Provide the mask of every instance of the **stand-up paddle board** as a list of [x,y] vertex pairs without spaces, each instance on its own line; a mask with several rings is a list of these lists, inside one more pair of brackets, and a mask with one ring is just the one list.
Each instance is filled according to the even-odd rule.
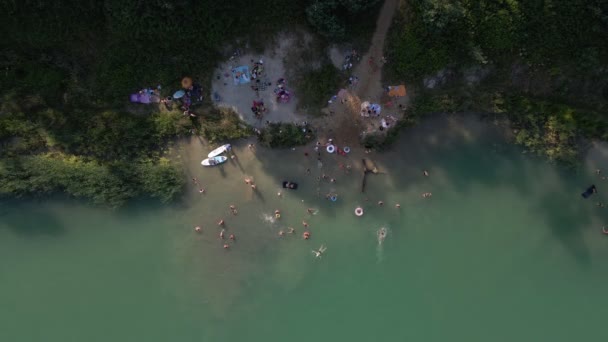
[[217,157],[208,158],[203,160],[201,163],[204,166],[214,166],[219,165],[227,161],[228,158],[224,156],[215,156]]
[[217,156],[231,149],[231,145],[229,144],[225,144],[215,149],[208,154],[208,158],[212,158]]

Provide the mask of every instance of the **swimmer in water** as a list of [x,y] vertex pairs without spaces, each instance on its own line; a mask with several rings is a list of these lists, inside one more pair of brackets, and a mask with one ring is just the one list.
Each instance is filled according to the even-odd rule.
[[277,194],[278,197],[282,197],[282,193],[279,191]]
[[198,181],[196,177],[193,177],[192,180],[194,184],[198,184]]
[[397,208],[401,208],[401,206],[398,202],[397,204],[395,204],[396,209]]
[[311,232],[305,231],[303,234],[303,239],[307,240],[309,239],[311,234],[309,233]]
[[608,235],[608,230],[605,225],[604,227],[603,225],[602,230],[603,233]]
[[235,235],[234,234],[230,234],[229,239],[233,241],[235,241]]
[[199,194],[200,193],[204,194],[206,191],[204,188],[200,188],[199,190]]
[[315,210],[311,208],[308,208],[307,211],[309,214],[314,214]]
[[306,221],[302,221],[302,225],[305,227],[308,227],[309,226],[307,222]]
[[424,176],[428,177],[429,176],[429,172],[426,170],[423,171]]
[[203,229],[199,226],[196,226],[195,229],[195,231],[200,233],[202,230]]
[[225,235],[225,229],[222,229],[219,235],[220,238],[223,239],[224,239]]
[[251,180],[249,178],[245,178],[245,180],[244,180],[246,184],[249,184],[247,185],[251,184]]
[[331,178],[330,181],[331,183],[335,183],[336,181],[336,179],[335,178]]
[[312,252],[315,257],[316,258],[320,258],[324,252],[325,252],[327,248],[323,245],[322,244],[318,250],[312,250]]
[[387,231],[385,227],[381,227],[377,232],[378,240],[378,244],[382,244],[382,243],[386,237],[387,233]]
[[228,244],[224,244],[223,247],[225,249],[229,249],[230,246]]
[[295,233],[295,229],[291,227],[288,227],[288,232],[289,234],[293,234]]
[[283,230],[280,230],[278,233],[278,235],[281,237],[285,235],[283,234],[285,234]]
[[256,190],[256,188],[257,188],[255,184],[251,184],[251,188],[254,190]]
[[385,205],[384,204],[384,202],[382,201],[378,201],[378,205],[381,206]]
[[224,226],[225,222],[222,218],[218,223],[218,226]]

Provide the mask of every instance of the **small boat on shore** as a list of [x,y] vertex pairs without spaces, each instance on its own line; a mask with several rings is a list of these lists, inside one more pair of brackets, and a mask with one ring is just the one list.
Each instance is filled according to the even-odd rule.
[[298,188],[298,184],[293,182],[285,181],[282,184],[283,188],[296,190]]
[[208,154],[208,158],[212,158],[217,156],[230,150],[231,149],[231,145],[229,144],[225,144],[215,149]]
[[216,166],[221,164],[227,161],[228,158],[224,156],[215,156],[217,157],[208,158],[203,160],[201,163],[204,166]]

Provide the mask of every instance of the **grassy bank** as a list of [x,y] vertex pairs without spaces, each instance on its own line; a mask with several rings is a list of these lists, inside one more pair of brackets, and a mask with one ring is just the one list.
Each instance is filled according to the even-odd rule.
[[608,46],[603,42],[608,31],[608,8],[598,3],[585,4],[562,0],[547,3],[538,1],[464,1],[410,0],[401,10],[392,26],[386,53],[390,61],[385,71],[385,80],[392,82],[405,82],[419,94],[413,101],[412,110],[418,116],[436,112],[484,111],[503,115],[509,119],[516,133],[516,141],[527,149],[560,161],[573,162],[577,159],[581,139],[587,138],[608,139],[606,132],[608,119],[606,95],[608,91]]

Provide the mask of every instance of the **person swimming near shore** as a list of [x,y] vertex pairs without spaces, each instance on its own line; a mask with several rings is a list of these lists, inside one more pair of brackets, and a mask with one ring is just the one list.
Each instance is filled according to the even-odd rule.
[[304,238],[302,239],[308,240],[310,238],[311,234],[309,231],[305,231],[302,236]]
[[229,249],[230,245],[226,244],[224,244],[223,247],[225,249]]
[[336,181],[336,179],[335,178],[331,178],[330,181],[331,183],[335,183]]
[[381,206],[385,205],[384,204],[384,202],[382,201],[378,201],[378,205]]
[[429,172],[426,170],[424,170],[423,173],[424,176],[428,177],[429,176]]
[[422,196],[424,198],[428,198],[432,196],[432,193],[428,192],[427,193],[423,193]]
[[309,167],[308,169],[307,167],[306,174],[310,175],[311,173],[311,171]]
[[235,241],[235,239],[236,239],[234,234],[230,234],[229,237],[230,240]]
[[306,221],[302,221],[302,225],[305,227],[308,227],[309,225]]
[[251,179],[247,178],[244,179],[245,184],[249,185],[253,183],[252,182]]
[[278,191],[280,192],[277,192],[277,196],[280,197],[282,197],[282,192]]
[[378,242],[379,245],[382,244],[387,235],[387,230],[385,227],[381,227],[377,232]]
[[308,208],[307,211],[309,214],[314,214],[315,212],[316,211],[312,208]]
[[289,234],[293,234],[295,233],[295,229],[291,227],[288,227],[288,232]]
[[218,226],[223,226],[225,225],[225,221],[222,219],[221,218],[219,222],[218,220]]
[[608,230],[606,226],[602,226],[602,230],[603,234],[604,234],[608,235]]
[[199,193],[204,194],[205,194],[206,190],[204,188],[200,188],[199,191]]
[[401,206],[398,202],[397,204],[396,202],[395,207],[399,209],[400,207],[401,209]]
[[198,184],[198,181],[196,177],[193,177],[192,180],[194,184]]
[[202,232],[202,228],[199,226],[197,226],[194,228],[195,232],[199,233]]
[[219,237],[222,239],[226,238],[225,237],[225,229],[222,229],[220,233],[219,232]]
[[284,232],[283,230],[279,230],[278,235],[281,237],[283,237],[285,233]]
[[236,216],[238,213],[238,212],[235,206],[234,205],[230,205],[230,209],[232,214]]
[[320,258],[324,252],[325,252],[327,248],[323,245],[321,245],[319,249],[315,250],[312,250],[312,252],[315,257],[316,258]]
[[251,184],[251,188],[254,190],[258,189],[256,188],[258,187],[254,184]]

